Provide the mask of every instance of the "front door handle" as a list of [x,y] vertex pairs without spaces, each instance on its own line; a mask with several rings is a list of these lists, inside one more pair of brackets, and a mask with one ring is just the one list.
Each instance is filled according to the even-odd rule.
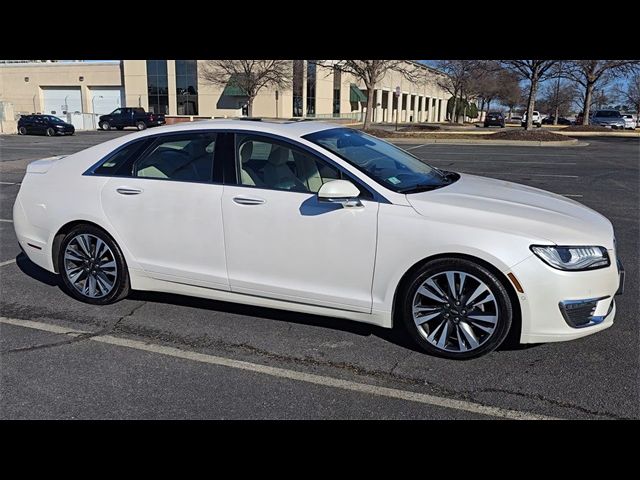
[[141,193],[144,191],[141,189],[132,188],[124,187],[120,187],[116,189],[117,193],[124,195],[136,195]]
[[245,205],[260,205],[265,203],[267,202],[263,199],[258,198],[238,197],[234,197],[233,200],[236,204]]

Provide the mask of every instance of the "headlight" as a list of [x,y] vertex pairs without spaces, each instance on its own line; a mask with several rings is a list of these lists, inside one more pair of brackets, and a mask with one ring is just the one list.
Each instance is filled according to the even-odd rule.
[[58,124],[54,126],[57,128],[65,128],[65,125],[62,125]]
[[596,246],[547,246],[531,245],[531,249],[533,253],[550,266],[557,269],[569,271],[574,271],[594,269],[606,267],[610,265],[610,261],[608,253],[604,247]]

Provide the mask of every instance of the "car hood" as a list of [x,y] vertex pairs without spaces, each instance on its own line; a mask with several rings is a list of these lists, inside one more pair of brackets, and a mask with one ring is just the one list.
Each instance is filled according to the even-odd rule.
[[609,220],[597,212],[577,202],[562,196],[536,188],[510,182],[462,173],[460,179],[451,185],[435,190],[407,195],[407,199],[417,212],[424,216],[438,221],[471,225],[489,230],[500,231],[530,238],[533,241],[549,242],[561,245],[599,245],[609,249],[613,248],[613,227]]

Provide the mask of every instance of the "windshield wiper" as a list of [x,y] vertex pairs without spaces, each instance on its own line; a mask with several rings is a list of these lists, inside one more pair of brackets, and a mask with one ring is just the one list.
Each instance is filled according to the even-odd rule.
[[436,189],[441,187],[445,185],[423,184],[419,184],[417,185],[397,190],[398,193],[416,193],[424,191],[428,191]]

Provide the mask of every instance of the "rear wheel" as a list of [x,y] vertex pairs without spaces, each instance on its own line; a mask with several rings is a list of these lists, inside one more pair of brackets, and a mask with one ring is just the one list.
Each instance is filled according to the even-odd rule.
[[136,123],[136,126],[139,131],[143,130],[147,128],[145,123],[141,121],[140,121]]
[[110,130],[111,127],[109,122],[108,121],[104,121],[100,123],[100,127],[103,128],[101,129],[106,131]]
[[72,229],[63,239],[58,257],[58,270],[62,278],[65,291],[75,298],[84,302],[92,304],[103,305],[116,302],[128,295],[130,287],[127,267],[123,255],[114,240],[102,230],[92,225],[79,225]]
[[27,130],[26,127],[22,126],[21,125],[18,129],[18,133],[21,135],[25,135],[27,134]]
[[468,260],[455,258],[446,258],[432,261],[424,265],[413,274],[406,287],[401,298],[402,304],[402,316],[408,332],[420,347],[428,353],[451,359],[468,359],[478,357],[494,350],[504,341],[510,329],[513,313],[510,297],[503,284],[491,271],[476,263]]

